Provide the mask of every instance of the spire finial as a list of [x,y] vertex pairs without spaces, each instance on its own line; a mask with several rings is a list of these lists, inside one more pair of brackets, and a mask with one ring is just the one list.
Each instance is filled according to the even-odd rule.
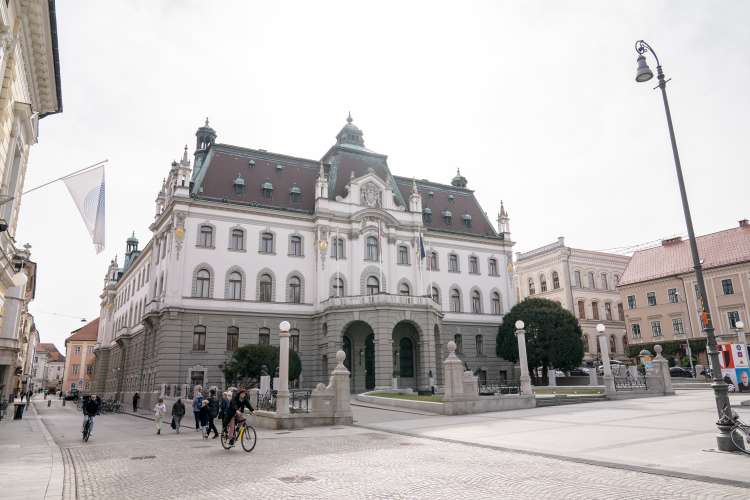
[[188,148],[187,143],[184,147],[183,155],[182,159],[182,163],[183,165],[187,165],[188,163]]
[[415,178],[413,177],[412,193],[414,194],[418,194],[418,191]]
[[351,115],[351,112],[349,111],[347,119],[347,121],[350,125],[353,121],[353,119]]
[[205,122],[205,127],[209,127],[209,119],[210,118],[206,117]]

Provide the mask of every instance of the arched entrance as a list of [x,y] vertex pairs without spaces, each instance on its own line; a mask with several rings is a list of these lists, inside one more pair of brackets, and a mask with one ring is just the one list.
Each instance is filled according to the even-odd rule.
[[418,347],[419,333],[413,323],[406,321],[401,321],[395,326],[392,334],[393,346],[393,367],[394,375],[398,380],[398,386],[401,388],[411,388],[416,390],[418,388],[419,368],[418,364],[419,358]]
[[351,389],[353,393],[358,393],[375,388],[375,361],[374,334],[372,328],[365,321],[354,321],[345,327],[342,334],[342,348],[347,356],[345,365],[351,374]]

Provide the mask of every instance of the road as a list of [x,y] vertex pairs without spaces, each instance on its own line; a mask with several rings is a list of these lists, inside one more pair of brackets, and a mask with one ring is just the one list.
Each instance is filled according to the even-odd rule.
[[[749,498],[749,490],[739,487],[592,465],[428,438],[409,436],[354,426],[315,428],[292,431],[258,430],[259,444],[250,455],[238,449],[224,451],[217,440],[204,441],[199,434],[187,429],[179,435],[169,432],[156,436],[153,421],[129,415],[103,415],[97,418],[94,435],[89,443],[80,443],[81,416],[70,407],[37,405],[41,420],[61,448],[65,464],[64,498],[149,499],[194,498],[198,499],[255,497],[264,498],[459,498],[578,499]],[[404,423],[412,419],[437,418],[356,408],[358,421],[367,426]],[[445,419],[446,429],[456,423]]]

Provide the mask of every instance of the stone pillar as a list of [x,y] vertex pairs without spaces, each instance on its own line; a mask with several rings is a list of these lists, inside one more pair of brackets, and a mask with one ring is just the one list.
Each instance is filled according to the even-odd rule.
[[391,329],[384,329],[379,325],[374,332],[375,370],[375,390],[388,390],[392,384],[393,366],[393,342]]
[[610,361],[609,344],[606,332],[602,329],[597,335],[602,357],[604,370],[604,378],[605,394],[614,394],[616,391]]
[[350,402],[350,373],[343,363],[347,356],[343,350],[339,350],[336,354],[337,365],[332,373],[332,377],[335,388],[335,399],[334,418],[347,417],[352,417]]
[[534,394],[531,387],[526,348],[525,333],[523,322],[518,321],[516,326],[517,326],[516,332],[518,347],[520,370],[521,370],[520,383],[521,387],[520,388],[521,394],[528,395]]
[[276,396],[276,413],[281,416],[289,414],[289,392],[288,388],[289,368],[289,334],[290,324],[286,321],[282,321],[279,326],[280,330],[279,335],[279,347],[280,351],[279,364],[279,385]]
[[548,371],[548,382],[549,380],[548,386],[550,387],[554,387],[557,385],[556,382],[556,376],[555,369],[553,368],[549,368]]
[[663,348],[659,345],[655,345],[654,348],[656,355],[652,362],[653,366],[661,384],[663,384],[662,390],[664,395],[670,395],[674,394],[671,381],[671,375],[669,371],[668,362],[661,354]]
[[448,353],[448,357],[443,361],[444,373],[444,401],[450,401],[458,399],[463,395],[463,378],[464,367],[463,362],[455,355],[456,345],[454,341],[449,341],[446,346]]

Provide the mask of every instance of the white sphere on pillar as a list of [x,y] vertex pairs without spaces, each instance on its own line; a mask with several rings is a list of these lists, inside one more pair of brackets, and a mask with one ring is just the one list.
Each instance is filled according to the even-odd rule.
[[289,332],[289,331],[291,327],[290,323],[287,321],[282,321],[279,325],[279,327],[280,331],[285,332]]
[[596,327],[597,332],[600,334],[604,333],[606,329],[605,325],[601,323],[598,323]]
[[523,321],[521,320],[517,320],[515,323],[515,327],[517,330],[521,330],[524,329],[525,325]]

